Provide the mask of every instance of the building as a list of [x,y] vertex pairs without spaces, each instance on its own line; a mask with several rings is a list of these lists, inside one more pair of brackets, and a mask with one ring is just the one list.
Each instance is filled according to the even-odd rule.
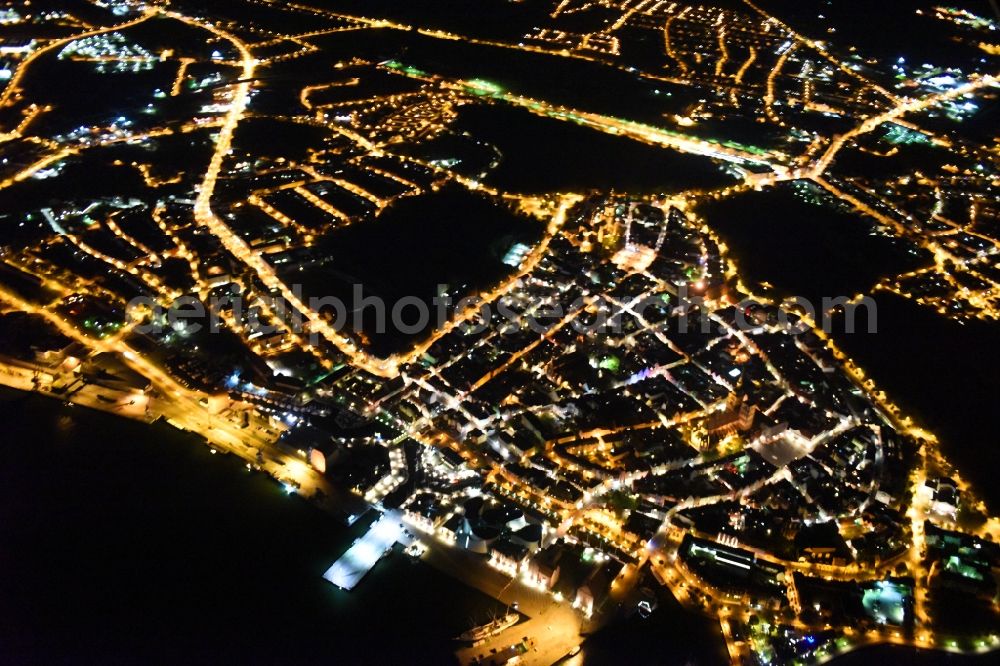
[[404,508],[404,519],[423,531],[433,534],[443,519],[443,510],[433,493],[423,492],[413,496]]
[[737,393],[732,393],[728,397],[722,410],[714,412],[706,418],[704,425],[706,432],[712,437],[722,437],[739,432],[744,432],[750,429],[753,425],[757,411],[757,407],[748,403],[746,396],[740,398]]
[[578,587],[573,605],[589,616],[602,605],[609,595],[615,580],[624,568],[623,564],[615,560],[611,560],[594,569],[584,583]]
[[514,576],[520,571],[523,564],[529,555],[529,551],[526,547],[506,538],[498,540],[489,546],[489,561],[491,565]]
[[152,387],[151,380],[132,370],[119,359],[116,354],[108,352],[101,352],[86,360],[81,367],[81,374],[86,381],[112,390],[145,392]]
[[28,38],[13,38],[9,39],[4,39],[2,44],[0,44],[0,55],[27,54],[34,50],[37,43],[36,40]]
[[997,600],[997,584],[989,567],[972,559],[962,558],[956,555],[952,555],[932,563],[929,579],[931,590],[939,590],[952,591],[964,595],[970,595],[991,604]]
[[543,528],[541,524],[537,523],[530,523],[510,534],[510,540],[514,543],[524,546],[530,552],[537,552],[543,537]]
[[829,521],[822,523],[816,523],[802,527],[795,536],[795,546],[799,559],[815,563],[837,566],[845,566],[852,558],[846,543],[840,534],[837,523],[833,521]]
[[958,486],[952,479],[946,478],[942,478],[937,480],[935,489],[933,494],[932,511],[939,516],[953,522],[956,521],[959,504],[960,495]]
[[560,544],[556,543],[549,546],[535,554],[528,563],[525,578],[528,583],[547,590],[551,590],[559,580],[561,571],[560,564],[563,554],[563,550]]

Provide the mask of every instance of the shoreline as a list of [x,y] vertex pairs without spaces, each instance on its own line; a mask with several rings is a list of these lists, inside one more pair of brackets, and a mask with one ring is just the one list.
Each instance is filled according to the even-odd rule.
[[[524,664],[550,664],[565,657],[578,645],[583,645],[588,638],[620,620],[614,609],[607,609],[588,620],[567,604],[556,602],[552,596],[529,587],[467,552],[451,547],[407,522],[408,529],[430,548],[418,559],[461,585],[508,606],[517,601],[520,612],[526,619],[473,647],[459,646],[453,652],[462,665],[472,663],[477,656],[488,655],[492,647],[499,652],[513,642],[520,642],[521,636],[534,634],[545,639],[543,643],[533,638],[534,651],[521,656]],[[78,391],[69,399],[39,388],[24,388],[32,371],[0,361],[0,390],[12,397],[35,395],[110,416],[152,426],[161,421],[178,432],[191,434],[211,450],[234,454],[249,463],[254,461],[247,450],[212,441],[202,433],[177,426],[164,414],[143,417],[113,408],[111,404],[92,398]],[[815,663],[828,663],[865,649],[908,649],[945,659],[953,656],[975,658],[995,652],[997,648],[981,650],[963,650],[957,647],[925,647],[900,639],[880,635],[876,637],[865,636],[857,643],[853,643]],[[344,510],[331,500],[332,494],[325,494],[321,500],[315,500],[316,485],[310,493],[298,492],[311,506],[336,519],[347,529],[352,525],[343,520]],[[668,585],[662,591],[674,598],[683,613],[703,616],[676,598]],[[272,472],[276,467],[262,466],[261,470],[279,484],[283,481]],[[21,386],[11,380],[19,377]],[[560,630],[553,634],[554,623]],[[331,552],[330,562],[337,558]],[[351,499],[362,501],[352,494]]]

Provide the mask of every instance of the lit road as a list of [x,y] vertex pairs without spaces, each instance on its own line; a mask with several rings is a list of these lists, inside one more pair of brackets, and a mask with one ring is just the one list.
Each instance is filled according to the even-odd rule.
[[813,166],[811,170],[813,175],[820,175],[827,170],[837,153],[846,143],[861,135],[870,132],[883,123],[893,121],[907,114],[923,111],[943,102],[972,93],[982,88],[997,85],[997,77],[990,75],[975,78],[964,84],[947,91],[930,95],[920,99],[904,100],[886,112],[866,118],[859,126],[835,138],[822,156]]
[[458,649],[458,657],[463,664],[468,663],[480,655],[489,655],[491,648],[501,649],[521,640],[525,636],[534,641],[534,649],[523,655],[521,663],[546,666],[563,656],[583,639],[580,634],[587,624],[581,613],[569,607],[568,603],[557,602],[551,595],[530,587],[502,572],[486,565],[473,554],[453,547],[436,544],[422,557],[430,564],[469,585],[506,604],[518,603],[518,610],[529,618],[479,645]]
[[[377,502],[408,477],[407,461],[398,445],[408,436],[427,447],[440,447],[459,452],[473,472],[479,473],[497,496],[511,499],[546,515],[552,529],[548,536],[563,537],[578,530],[639,559],[640,565],[648,560],[656,578],[687,606],[719,615],[734,663],[747,655],[748,645],[735,639],[734,623],[746,621],[750,596],[721,592],[676,559],[680,539],[686,534],[727,541],[693,527],[682,529],[671,522],[680,511],[723,503],[750,503],[749,495],[781,482],[789,486],[809,503],[808,485],[787,471],[788,460],[743,485],[714,485],[704,496],[672,497],[669,510],[651,510],[656,520],[664,519],[656,547],[648,546],[626,528],[623,512],[612,511],[608,494],[621,488],[635,490],[637,480],[683,469],[688,464],[712,468],[716,455],[741,446],[769,460],[765,447],[774,440],[743,441],[737,434],[716,446],[697,430],[725,404],[720,395],[736,395],[741,387],[703,357],[686,351],[636,309],[648,297],[677,297],[677,285],[657,275],[656,254],[667,237],[665,224],[655,247],[634,248],[631,239],[643,235],[633,226],[633,207],[629,207],[627,222],[616,228],[616,214],[596,213],[593,219],[572,220],[570,213],[585,195],[569,192],[535,197],[505,193],[483,182],[495,163],[475,177],[452,172],[441,162],[393,153],[395,143],[411,138],[395,124],[375,129],[347,114],[332,121],[327,114],[333,106],[321,102],[322,91],[336,86],[359,86],[360,77],[350,77],[345,84],[320,82],[303,87],[294,98],[303,106],[277,116],[250,104],[256,82],[267,78],[269,65],[284,56],[267,58],[257,49],[280,45],[286,39],[300,45],[304,53],[318,49],[305,39],[344,30],[385,28],[447,40],[600,62],[581,53],[469,38],[442,30],[347,15],[302,5],[250,0],[249,3],[351,24],[251,44],[208,19],[152,8],[134,20],[49,42],[23,60],[0,97],[0,106],[17,109],[24,103],[21,86],[38,58],[85,37],[121,30],[161,14],[233,45],[239,60],[220,63],[238,70],[237,78],[214,88],[215,99],[208,116],[134,134],[93,127],[90,134],[66,140],[23,136],[27,127],[49,111],[45,106],[28,106],[15,130],[0,135],[0,142],[22,138],[31,155],[0,183],[0,189],[15,187],[90,149],[136,142],[193,130],[216,129],[215,144],[193,199],[194,222],[205,228],[274,295],[279,295],[307,319],[304,331],[282,330],[279,341],[270,346],[248,341],[250,350],[263,359],[299,349],[320,356],[308,341],[309,334],[318,334],[343,354],[352,367],[382,378],[396,378],[443,337],[479,315],[481,306],[507,295],[536,299],[519,316],[519,324],[534,316],[541,302],[559,299],[532,290],[532,281],[551,287],[561,279],[548,276],[546,261],[568,244],[579,251],[578,259],[606,243],[611,265],[635,283],[642,283],[639,294],[617,295],[593,278],[573,286],[585,286],[586,296],[581,307],[562,316],[545,331],[463,376],[461,363],[503,347],[505,336],[493,330],[437,365],[408,371],[400,405],[404,399],[414,406],[413,415],[395,412],[394,397],[365,405],[365,398],[352,393],[350,409],[376,413],[401,433],[389,453],[390,473],[366,498]],[[448,182],[518,205],[546,225],[540,241],[526,251],[514,274],[472,297],[466,308],[452,314],[449,321],[405,351],[383,359],[370,353],[352,337],[342,333],[285,283],[263,254],[225,222],[224,209],[213,210],[213,198],[241,166],[232,158],[235,137],[241,124],[258,118],[300,124],[296,128],[352,143],[350,167],[380,157],[383,165],[397,159],[411,167],[420,186],[388,172],[371,171],[404,186],[405,196],[425,194]],[[727,163],[725,171],[737,175],[738,183],[709,193],[693,190],[673,196],[670,203],[652,197],[635,198],[666,211],[677,204],[691,226],[689,238],[700,235],[700,268],[696,258],[686,270],[691,283],[704,290],[718,259],[730,287],[737,287],[759,303],[777,305],[774,301],[752,293],[740,280],[737,266],[705,221],[687,213],[703,196],[723,197],[799,179],[812,181],[832,196],[933,253],[934,269],[945,271],[945,266],[962,262],[954,237],[960,234],[988,246],[979,258],[991,261],[999,245],[979,229],[974,206],[967,221],[953,214],[940,190],[947,185],[934,182],[938,196],[932,217],[944,230],[924,236],[906,223],[911,219],[880,185],[839,175],[834,172],[840,152],[865,146],[856,140],[893,122],[921,132],[907,117],[998,85],[995,75],[971,76],[964,84],[920,98],[903,98],[867,79],[831,54],[822,43],[801,36],[748,1],[749,6],[788,33],[769,72],[756,64],[773,54],[750,46],[746,51],[735,51],[732,25],[710,33],[721,58],[714,64],[715,77],[734,79],[738,87],[746,75],[749,88],[761,93],[768,130],[793,124],[792,116],[782,117],[781,109],[798,103],[813,111],[855,118],[843,134],[827,137],[803,130],[784,144],[801,146],[801,155],[715,140],[515,94],[482,79],[463,80],[421,72],[388,60],[380,65],[365,63],[381,76],[388,72],[420,80],[403,82],[416,85],[440,110],[405,118],[416,127],[415,136],[447,130],[455,109],[474,97],[487,103],[511,105],[559,121],[626,139]],[[113,352],[136,372],[148,378],[154,389],[148,393],[116,391],[78,382],[73,367],[53,371],[54,379],[12,364],[0,364],[0,382],[24,390],[37,390],[72,402],[147,422],[162,417],[174,426],[201,435],[211,447],[258,465],[266,472],[304,495],[334,494],[325,477],[313,470],[304,456],[282,449],[277,443],[282,427],[249,405],[223,395],[187,389],[164,366],[140,354],[126,342],[136,320],[100,340],[90,337],[51,305],[75,293],[114,300],[115,294],[100,279],[74,279],[71,271],[50,270],[39,260],[40,283],[54,294],[48,307],[35,306],[14,291],[0,287],[0,301],[42,317],[59,332],[94,352]],[[586,489],[578,503],[546,496],[546,486],[519,475],[466,442],[465,436],[475,426],[486,438],[529,409],[516,394],[497,399],[493,413],[484,416],[469,397],[479,391],[476,397],[501,391],[501,384],[516,373],[531,373],[550,386],[551,405],[530,405],[558,413],[556,395],[563,406],[581,404],[598,392],[591,385],[578,385],[552,368],[555,357],[537,359],[550,348],[585,346],[596,341],[642,359],[641,336],[672,352],[680,361],[658,361],[640,373],[616,377],[611,390],[645,402],[653,412],[629,423],[626,418],[599,422],[566,421],[580,427],[537,436],[535,452],[522,456],[521,464],[545,469]],[[517,601],[528,620],[481,645],[458,651],[462,662],[500,651],[526,636],[533,644],[521,663],[551,664],[581,642],[581,635],[595,628],[566,602],[484,565],[481,557],[434,542],[425,557],[434,566],[506,603]],[[281,161],[280,168],[254,166],[247,170],[262,181],[277,175],[276,183],[252,192],[245,202],[273,218],[274,223],[302,237],[305,248],[323,233],[357,221],[305,186],[325,180],[381,212],[404,194],[375,194],[340,172],[326,171],[326,157]],[[133,241],[113,219],[101,223],[123,243],[131,243],[147,257],[118,259],[89,230],[67,233],[49,212],[48,221],[61,236],[58,242],[134,277],[155,292],[161,305],[172,301],[182,290],[169,287],[157,272],[162,258],[178,259],[198,276],[200,253],[192,250],[182,225],[170,227],[169,206],[162,199],[149,216],[176,247],[150,260],[155,253]],[[893,428],[919,442],[919,460],[907,480],[907,491],[915,491],[947,465],[934,436],[918,427],[807,317],[804,319],[837,363],[830,364],[826,355],[799,349],[824,371],[842,371],[851,391],[868,400]],[[887,576],[902,563],[915,577],[926,580],[928,566],[920,555],[925,545],[924,522],[930,514],[927,503],[914,502],[901,508],[906,518],[898,526],[913,533],[907,548],[872,566],[837,566],[782,560],[764,549],[738,544],[760,558],[785,569],[832,580],[873,580]],[[791,372],[779,370],[750,335],[730,325],[717,312],[729,304],[724,297],[708,299],[721,344],[731,344],[732,357],[759,358],[765,381],[779,396],[760,408],[767,415],[803,396]],[[862,84],[855,108],[839,109],[806,81],[802,91],[804,102],[789,92],[786,84],[797,75],[789,71],[807,57],[807,48]],[[705,446],[692,457],[678,461],[675,458],[649,469],[626,466],[613,448],[632,433],[655,436],[654,428],[674,428],[693,447]],[[598,340],[579,336],[569,338],[565,327],[599,304],[631,318],[636,328]],[[791,435],[784,452],[792,461],[809,455],[861,424],[865,416],[841,416],[827,411],[830,420],[818,436]],[[663,26],[664,53],[684,71],[684,76],[696,77],[700,59],[692,58],[684,34],[690,20],[672,12]],[[636,383],[652,378],[689,397],[692,407],[677,413],[643,395]],[[271,194],[286,192],[335,220],[320,231],[310,228],[307,216],[296,220],[296,212],[271,203]],[[929,647],[940,642],[931,630],[926,586],[918,583],[914,594],[917,631],[910,643]],[[608,32],[624,31],[660,5],[652,0],[623,4]],[[906,643],[892,628],[856,636],[852,627],[836,628],[851,639],[851,645],[882,641]],[[184,182],[174,171],[165,177],[148,164],[133,164],[149,188]],[[685,364],[707,377],[713,392],[685,385],[674,365]],[[179,67],[169,93],[183,97],[193,58],[174,58]],[[866,494],[863,509],[879,489],[875,481],[843,481],[846,490]],[[32,273],[32,252],[12,253],[2,260]],[[373,101],[405,116],[408,110],[393,96],[378,96]],[[1000,539],[1000,521],[990,518],[976,532]],[[145,57],[95,56],[89,60],[100,63],[146,61]],[[216,282],[196,278],[194,292],[205,300]],[[973,503],[975,495],[958,473],[953,475],[964,499]],[[238,334],[245,331],[237,316],[221,315],[226,325]],[[859,510],[836,516],[842,522],[848,513],[855,524],[852,534],[863,528]],[[695,123],[698,113],[675,119],[680,127]],[[932,134],[928,142],[951,148],[949,139]],[[996,315],[988,296],[981,296],[983,312]],[[631,494],[664,507],[663,497]],[[789,598],[793,607],[799,604],[794,584],[789,585]],[[612,255],[624,227],[625,249]],[[737,107],[737,91],[719,82]],[[618,35],[604,55],[618,55]],[[790,627],[810,629],[801,619],[788,620]],[[375,395],[381,383],[362,377]],[[724,120],[716,107],[706,109],[707,116]],[[279,320],[271,306],[261,305],[262,313]],[[443,413],[457,425],[445,432]],[[945,279],[957,291],[961,286],[953,275]],[[800,400],[807,408],[819,408],[818,401]],[[60,385],[72,382],[73,389],[64,395]],[[317,359],[330,370],[333,359]],[[874,463],[882,464],[881,442]],[[242,275],[232,279],[247,288]],[[556,15],[571,3],[563,3],[556,9]],[[658,78],[636,71],[637,77]]]
[[32,52],[18,67],[0,95],[0,108],[7,107],[12,101],[12,97],[21,91],[19,85],[25,73],[33,62],[39,57],[74,41],[88,37],[116,31],[140,24],[159,13],[159,9],[150,9],[141,16],[133,20],[72,35],[62,39],[55,40]]

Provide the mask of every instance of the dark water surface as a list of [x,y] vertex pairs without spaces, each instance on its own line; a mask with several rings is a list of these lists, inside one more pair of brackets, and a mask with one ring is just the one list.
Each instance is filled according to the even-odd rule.
[[[211,455],[208,448],[168,426],[147,426],[38,396],[0,389],[0,594],[0,663],[190,663],[194,662],[420,664],[453,663],[453,636],[503,610],[494,600],[431,567],[396,552],[378,564],[354,591],[345,594],[321,579],[322,572],[367,528],[367,519],[348,529],[299,498],[286,496],[278,484],[266,476],[249,473],[237,459]],[[588,639],[583,653],[587,664],[624,663],[720,663],[726,653],[715,622],[686,612],[664,593],[658,610],[650,620],[623,619]]]
[[0,406],[3,435],[0,441],[0,663],[110,662],[205,662],[209,661],[399,663],[451,663],[454,646],[450,639],[496,610],[495,601],[398,552],[379,563],[355,591],[345,594],[321,579],[322,573],[365,528],[362,520],[349,530],[301,499],[287,496],[271,478],[247,472],[237,460],[215,455],[172,428],[146,426],[39,397],[4,392]]

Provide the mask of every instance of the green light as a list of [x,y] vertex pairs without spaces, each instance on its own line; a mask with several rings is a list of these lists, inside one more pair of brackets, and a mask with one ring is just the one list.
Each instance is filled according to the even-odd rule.
[[599,367],[613,372],[617,372],[620,366],[620,362],[618,358],[614,356],[608,356],[603,358],[599,364]]
[[477,94],[487,94],[498,95],[503,93],[504,89],[500,86],[494,83],[481,79],[473,79],[466,83],[467,87]]

